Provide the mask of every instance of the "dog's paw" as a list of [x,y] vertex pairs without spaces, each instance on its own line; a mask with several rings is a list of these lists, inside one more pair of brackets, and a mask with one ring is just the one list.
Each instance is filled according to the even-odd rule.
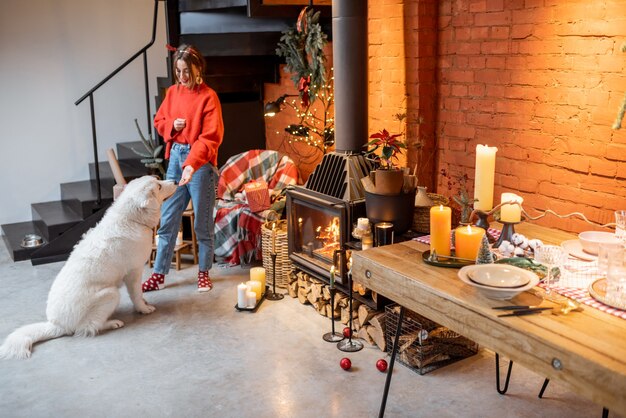
[[149,314],[155,311],[156,310],[155,306],[144,303],[144,305],[140,307],[137,308],[137,311],[143,314]]
[[124,327],[124,322],[120,320],[108,320],[106,324],[106,328],[111,329],[118,329]]

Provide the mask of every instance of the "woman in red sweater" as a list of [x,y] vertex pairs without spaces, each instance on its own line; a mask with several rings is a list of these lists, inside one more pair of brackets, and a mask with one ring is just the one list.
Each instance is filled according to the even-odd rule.
[[211,290],[213,286],[209,276],[209,271],[212,266],[214,247],[214,229],[213,212],[215,201],[215,186],[217,179],[217,152],[223,138],[224,131],[221,108],[217,94],[203,82],[205,62],[200,52],[193,46],[181,45],[173,55],[175,84],[168,89],[164,100],[157,112],[154,121],[156,129],[166,142],[165,158],[169,160],[166,179],[177,181],[179,186],[174,195],[165,201],[162,207],[156,256],[152,275],[144,282],[142,287],[144,292],[163,289],[165,282],[165,276],[169,271],[183,212],[191,199],[195,214],[194,228],[198,243],[199,262],[198,283],[198,291],[203,292]]

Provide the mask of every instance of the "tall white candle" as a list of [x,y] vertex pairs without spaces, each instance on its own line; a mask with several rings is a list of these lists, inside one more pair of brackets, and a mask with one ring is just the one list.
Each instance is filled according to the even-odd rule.
[[479,144],[476,148],[475,179],[474,192],[474,198],[478,200],[474,205],[474,209],[484,211],[490,211],[493,207],[493,197],[495,170],[495,155],[498,148]]
[[245,283],[242,283],[237,286],[237,304],[238,308],[246,308],[248,303],[246,294],[247,290],[247,287]]
[[[505,204],[500,207],[500,220],[503,222],[508,222],[515,223],[521,221],[521,206],[514,204]],[[511,202],[512,201],[517,202],[521,205],[523,202],[523,198],[513,193],[501,193],[501,203]]]

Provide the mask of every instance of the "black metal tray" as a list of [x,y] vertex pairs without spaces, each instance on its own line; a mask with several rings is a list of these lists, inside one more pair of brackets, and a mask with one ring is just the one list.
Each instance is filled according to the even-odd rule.
[[[440,267],[453,268],[460,268],[469,265],[475,264],[475,262],[469,261],[457,260],[448,258],[444,258],[442,255],[437,261],[433,261],[429,260],[431,251],[429,250],[422,253],[422,258],[425,263],[431,265]],[[451,256],[455,255],[454,251],[451,251]]]

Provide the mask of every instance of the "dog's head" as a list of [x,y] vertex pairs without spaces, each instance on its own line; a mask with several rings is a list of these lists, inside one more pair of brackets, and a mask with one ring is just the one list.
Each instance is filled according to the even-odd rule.
[[134,215],[141,218],[140,222],[154,228],[158,224],[160,216],[160,209],[163,201],[172,195],[176,191],[177,185],[172,181],[164,180],[159,180],[152,176],[145,176],[134,180],[127,184],[122,193],[116,202],[116,206],[127,208],[136,214]]

